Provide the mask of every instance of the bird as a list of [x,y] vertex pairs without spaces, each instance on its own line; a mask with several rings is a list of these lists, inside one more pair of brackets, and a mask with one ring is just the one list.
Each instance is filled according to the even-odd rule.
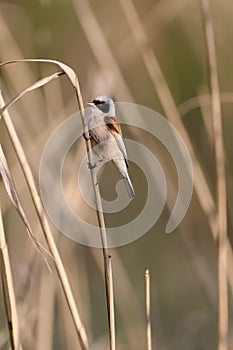
[[[91,142],[93,151],[100,159],[100,161],[112,161],[115,166],[122,176],[129,198],[133,199],[135,195],[135,192],[130,178],[128,172],[128,163],[126,147],[123,140],[121,127],[118,119],[115,114],[115,105],[112,99],[106,95],[101,95],[96,97],[91,102],[87,103],[90,107],[90,112],[86,120],[88,127],[89,133],[88,137]],[[85,134],[84,137],[86,139]]]

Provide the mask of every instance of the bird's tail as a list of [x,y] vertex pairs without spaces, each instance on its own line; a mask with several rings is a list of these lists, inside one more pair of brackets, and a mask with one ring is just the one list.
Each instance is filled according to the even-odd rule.
[[124,181],[128,195],[130,199],[133,199],[135,195],[134,189],[130,179],[128,175],[127,177],[124,178]]

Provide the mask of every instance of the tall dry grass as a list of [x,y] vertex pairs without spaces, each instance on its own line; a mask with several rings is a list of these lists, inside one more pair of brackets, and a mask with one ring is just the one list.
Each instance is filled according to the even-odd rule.
[[[232,322],[231,297],[233,288],[232,269],[232,220],[231,216],[232,196],[232,94],[231,43],[233,5],[228,1],[221,3],[216,0],[211,1],[210,15],[214,32],[215,52],[211,51],[211,39],[203,25],[201,4],[193,0],[133,2],[129,1],[109,2],[72,1],[61,2],[43,1],[31,2],[0,2],[0,62],[27,57],[50,57],[66,63],[79,73],[85,103],[101,92],[110,94],[118,101],[131,101],[148,106],[164,114],[174,125],[185,141],[191,155],[194,169],[194,194],[187,214],[174,234],[166,237],[163,232],[177,193],[177,180],[172,161],[158,142],[149,142],[143,133],[123,127],[124,134],[148,145],[158,157],[165,171],[168,187],[166,208],[157,224],[141,239],[129,245],[108,251],[106,256],[111,255],[113,274],[114,300],[108,305],[115,308],[115,339],[117,349],[143,349],[150,343],[150,334],[146,338],[145,293],[142,277],[147,267],[151,275],[150,318],[152,329],[152,348],[187,350],[191,343],[195,349],[227,349],[232,347]],[[55,274],[50,275],[39,255],[24,234],[25,228],[19,220],[1,182],[0,189],[4,228],[9,251],[21,340],[23,349],[60,349],[81,348],[77,335],[80,326],[75,325]],[[86,330],[88,341],[93,349],[109,349],[109,333],[104,286],[104,273],[102,253],[96,249],[79,245],[59,234],[50,222],[51,234],[61,257],[73,297],[74,304],[78,305],[79,315]],[[11,119],[29,163],[36,191],[40,158],[47,140],[57,125],[76,110],[75,93],[62,76],[22,98],[10,109]],[[0,82],[7,101],[28,86],[42,77],[55,74],[51,66],[24,63],[2,68],[0,72]],[[29,222],[44,246],[46,242],[42,237],[42,231],[5,125],[1,119],[0,138],[16,188]],[[81,139],[67,161],[63,186],[70,204],[91,221],[96,221],[94,214],[84,207],[77,189],[74,167],[85,153],[85,144]],[[3,297],[1,297],[0,346],[3,350],[9,348],[9,335],[5,315]],[[130,170],[139,199],[130,215],[141,208],[140,198],[144,196],[145,188],[141,187],[141,176],[132,163]],[[124,221],[124,217],[112,215],[106,222]],[[220,122],[220,114],[215,112],[215,102],[219,111],[221,98],[221,124],[211,125],[214,120]],[[105,186],[112,194],[112,184],[108,179]],[[215,72],[215,83],[209,84],[208,70],[212,79]],[[227,300],[227,285],[232,290]],[[224,157],[226,165],[225,175],[222,166]],[[216,55],[218,65],[212,66]]]

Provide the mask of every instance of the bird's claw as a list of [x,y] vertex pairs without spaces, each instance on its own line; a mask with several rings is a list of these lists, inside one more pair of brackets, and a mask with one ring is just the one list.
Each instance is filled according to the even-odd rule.
[[92,169],[96,168],[97,164],[96,163],[92,163],[88,162],[87,165],[88,163],[88,168],[91,169]]
[[[90,140],[91,138],[90,134],[88,133],[83,133],[83,136],[86,141]],[[87,135],[88,135],[88,136],[87,137]]]

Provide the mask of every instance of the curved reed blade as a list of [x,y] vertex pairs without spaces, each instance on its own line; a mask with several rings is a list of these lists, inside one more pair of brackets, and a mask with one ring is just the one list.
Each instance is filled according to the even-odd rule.
[[37,250],[42,256],[44,260],[50,271],[51,271],[49,264],[45,255],[45,251],[51,258],[51,255],[47,250],[37,239],[32,230],[25,213],[21,204],[15,187],[14,182],[9,169],[3,150],[1,144],[0,146],[0,173],[2,177],[5,188],[8,195],[17,211],[25,226],[32,243]]
[[[2,115],[15,150],[29,189],[41,226],[49,248],[54,260],[54,261],[58,274],[72,317],[79,340],[81,348],[85,350],[90,348],[86,332],[81,320],[68,279],[63,263],[57,248],[47,219],[43,207],[40,197],[37,190],[31,169],[29,165],[23,148],[16,132],[13,124],[9,115]],[[78,78],[74,70],[68,66],[56,60],[44,59],[22,59],[20,60],[14,60],[0,63],[0,67],[9,64],[24,62],[37,62],[57,64],[68,77],[73,86],[74,86],[85,133],[87,128],[84,122],[84,108]],[[100,224],[100,230],[103,237],[105,234],[104,220],[102,210],[99,189],[95,187],[95,180],[93,171],[91,171],[92,181],[93,187],[95,192],[96,200],[98,200],[97,207],[98,208],[97,213]],[[34,88],[40,87],[59,75],[63,74],[60,72],[49,77],[45,78],[34,84]],[[86,145],[89,161],[90,163],[92,161],[90,149],[91,151],[91,144],[90,140],[86,140]],[[31,85],[24,93],[31,91],[32,87]]]
[[8,247],[6,242],[4,228],[1,211],[1,206],[0,208],[0,257],[1,277],[2,287],[5,307],[6,311],[6,315],[8,323],[9,334],[10,336],[9,338],[12,350],[22,350],[20,338],[19,322],[17,310],[16,305],[16,301],[14,288],[11,267],[9,256]]
[[[18,100],[25,95],[25,94],[43,86],[54,79],[64,74],[64,72],[57,72],[55,73],[50,75],[46,77],[41,79],[24,89],[19,93],[12,99],[3,106],[0,110],[0,117],[4,111],[12,105]],[[1,67],[1,63],[0,65]]]

